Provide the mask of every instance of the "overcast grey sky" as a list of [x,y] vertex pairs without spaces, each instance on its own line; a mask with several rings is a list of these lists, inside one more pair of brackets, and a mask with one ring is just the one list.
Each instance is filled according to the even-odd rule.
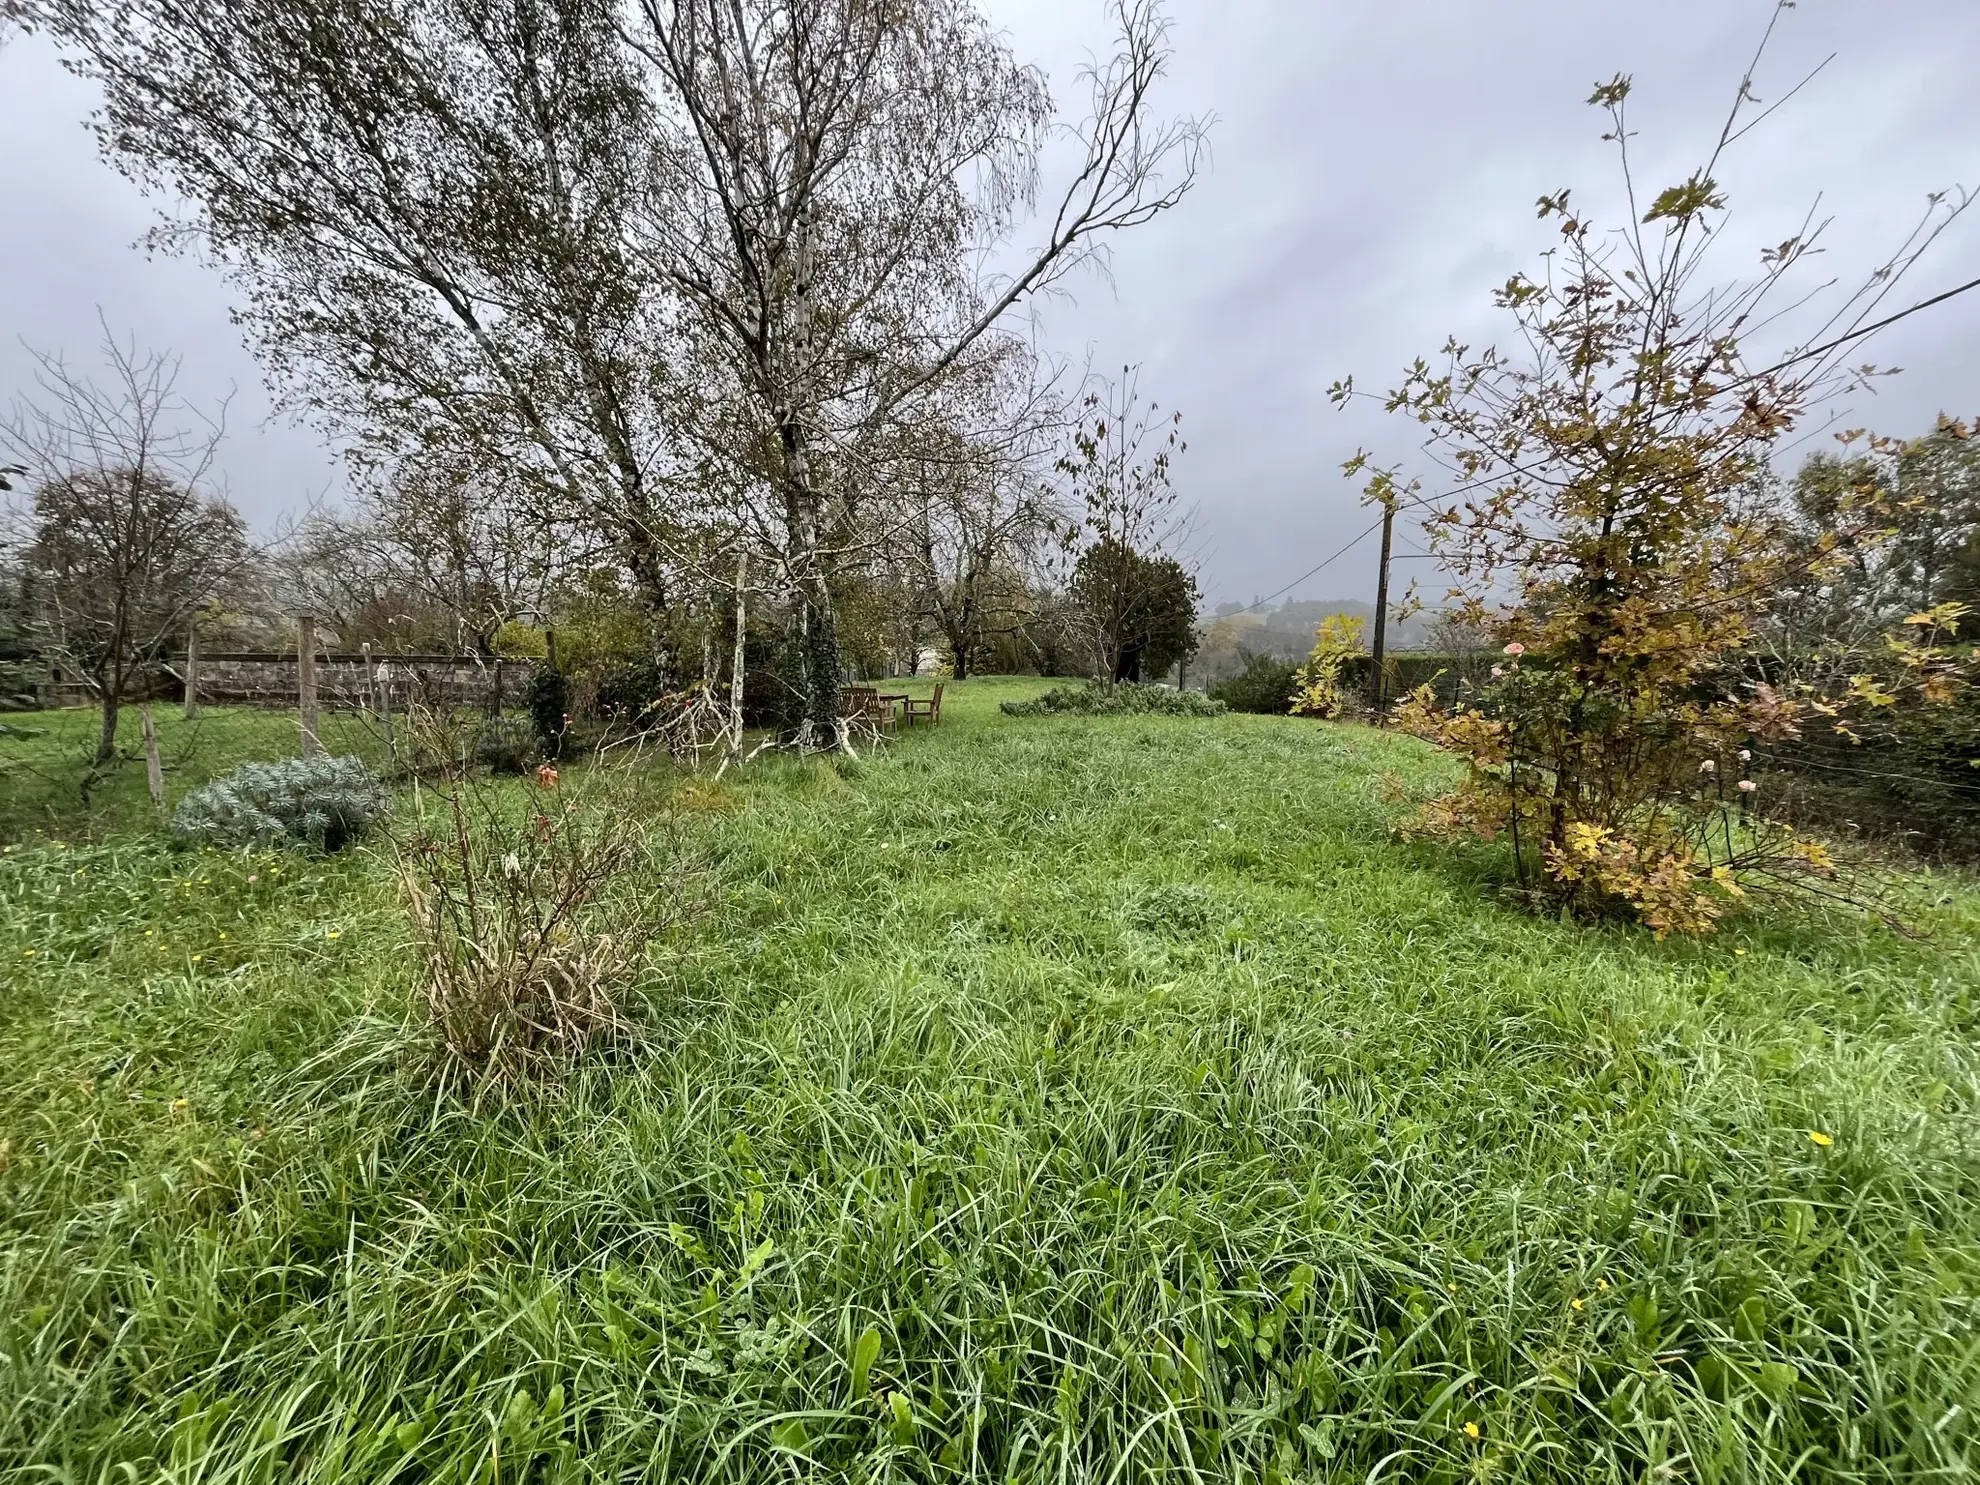
[[[1212,169],[1176,213],[1116,243],[1112,284],[1089,279],[1043,312],[1048,345],[1103,366],[1141,362],[1143,389],[1183,412],[1190,446],[1178,479],[1203,510],[1205,596],[1243,601],[1278,590],[1369,524],[1337,466],[1360,445],[1397,461],[1413,454],[1412,428],[1366,407],[1336,413],[1324,389],[1345,373],[1372,389],[1452,335],[1481,344],[1498,332],[1488,293],[1549,243],[1532,207],[1539,194],[1570,185],[1582,209],[1610,221],[1616,176],[1597,114],[1582,103],[1595,81],[1630,71],[1641,178],[1658,186],[1681,178],[1708,147],[1773,0],[1172,0],[1176,54],[1168,111],[1215,114]],[[233,499],[259,523],[338,483],[335,463],[310,432],[271,419],[256,367],[229,321],[229,286],[195,262],[149,258],[131,245],[151,219],[149,204],[97,159],[81,123],[93,100],[30,38],[0,50],[0,396],[19,388],[30,369],[20,343],[92,356],[99,308],[117,330],[184,353],[186,389],[208,400],[237,386],[225,466]],[[1807,89],[1740,145],[1722,176],[1735,205],[1723,270],[1747,271],[1759,244],[1788,236],[1817,197],[1833,222],[1823,273],[1858,278],[1902,238],[1935,188],[1980,185],[1980,0],[1799,0],[1755,79],[1769,103],[1831,53],[1838,55]],[[1923,429],[1937,411],[1980,414],[1980,290],[1880,337],[1874,359],[1907,369],[1852,418],[1896,434]],[[1098,0],[987,0],[1020,56],[1045,66],[1063,103],[1079,103],[1073,68],[1107,38]],[[1911,288],[1917,298],[1980,275],[1980,206],[1946,236]],[[1293,589],[1292,597],[1368,596],[1373,541]]]

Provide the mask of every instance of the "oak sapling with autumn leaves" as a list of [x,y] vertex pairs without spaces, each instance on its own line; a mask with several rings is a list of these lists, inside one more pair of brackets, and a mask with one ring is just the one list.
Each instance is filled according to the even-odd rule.
[[[1739,900],[1757,891],[1868,903],[1869,888],[1846,877],[1826,844],[1769,821],[1749,768],[1752,746],[1795,737],[1804,726],[1844,726],[1856,696],[1825,696],[1790,680],[1737,680],[1774,593],[1810,581],[1880,537],[1888,516],[1876,488],[1846,491],[1822,541],[1797,540],[1765,474],[1771,453],[1820,404],[1876,374],[1820,349],[1757,372],[1742,353],[1741,335],[1768,316],[1820,234],[1810,230],[1768,249],[1749,282],[1700,282],[1727,201],[1713,173],[1752,103],[1745,85],[1709,161],[1614,231],[1599,230],[1560,192],[1539,201],[1539,217],[1559,225],[1560,240],[1535,275],[1515,274],[1494,296],[1516,324],[1519,355],[1449,343],[1439,369],[1419,359],[1386,401],[1427,428],[1427,448],[1454,480],[1453,496],[1431,506],[1425,529],[1453,582],[1454,618],[1488,635],[1505,651],[1488,682],[1453,711],[1422,688],[1399,711],[1401,724],[1467,760],[1463,784],[1425,807],[1408,828],[1424,836],[1509,838],[1521,888],[1538,903],[1584,916],[1632,916],[1662,934],[1707,932]],[[1853,330],[1960,206],[1937,202],[1902,251],[1827,325],[1831,336]],[[1629,198],[1635,204],[1625,117],[1629,81],[1618,77],[1589,100],[1608,112]],[[1392,471],[1375,470],[1369,492],[1375,500],[1427,503]],[[1948,668],[1935,664],[1918,672],[1943,690]]]

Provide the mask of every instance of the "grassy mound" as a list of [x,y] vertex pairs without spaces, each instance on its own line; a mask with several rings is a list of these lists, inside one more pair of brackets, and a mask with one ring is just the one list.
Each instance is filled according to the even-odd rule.
[[950,688],[943,722],[854,765],[765,759],[692,798],[722,889],[697,952],[653,996],[649,1041],[528,1100],[474,1107],[434,1097],[402,1032],[409,970],[386,870],[370,855],[175,858],[145,840],[0,855],[0,1066],[0,1475],[277,1480],[1132,1480],[1954,1480],[1980,1465],[1972,1400],[1980,1394],[1980,899],[1948,880],[1918,943],[1863,925],[1746,922],[1699,944],[1536,921],[1497,902],[1501,858],[1393,844],[1395,780],[1430,788],[1447,765],[1403,738],[1243,715],[1188,730],[1133,716],[1009,726],[996,707],[1039,686],[976,680]]

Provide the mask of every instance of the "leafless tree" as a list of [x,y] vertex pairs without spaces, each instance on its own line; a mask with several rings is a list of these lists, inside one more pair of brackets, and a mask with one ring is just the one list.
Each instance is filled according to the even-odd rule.
[[1102,680],[1140,679],[1145,650],[1171,663],[1193,651],[1195,590],[1190,549],[1196,509],[1183,501],[1172,477],[1173,461],[1188,449],[1180,433],[1181,414],[1142,399],[1137,368],[1125,367],[1118,381],[1101,380],[1091,389],[1056,467],[1077,513],[1067,538],[1067,554],[1075,560],[1072,589],[1088,622]]
[[1033,581],[1072,517],[1052,476],[1052,457],[1071,415],[1052,380],[1040,378],[1027,357],[1018,360],[1032,375],[1023,382],[1005,381],[983,405],[959,408],[952,420],[916,430],[910,452],[897,470],[907,508],[900,519],[905,564],[920,608],[932,620],[950,650],[955,678],[964,679],[985,643],[997,635],[1015,633],[1029,613]]
[[[629,37],[663,85],[656,126],[659,200],[645,251],[680,297],[692,363],[729,413],[719,426],[748,464],[752,522],[775,552],[801,605],[804,630],[804,745],[831,746],[838,734],[839,657],[832,600],[835,563],[846,542],[870,533],[858,503],[873,490],[873,452],[1001,329],[1012,310],[1104,251],[1107,237],[1176,205],[1194,180],[1204,130],[1197,121],[1153,122],[1150,99],[1168,60],[1166,23],[1154,0],[1115,0],[1119,49],[1089,72],[1092,112],[1072,133],[1085,157],[1027,248],[1015,236],[1033,218],[1038,161],[1055,116],[1041,77],[1023,66],[966,0],[641,0]],[[1000,249],[1018,266],[1007,278],[985,279],[978,267]]]
[[115,759],[119,708],[184,637],[196,611],[240,583],[252,556],[239,514],[208,490],[215,454],[224,435],[224,408],[210,415],[192,406],[177,390],[180,359],[118,342],[106,329],[103,350],[108,375],[103,385],[71,369],[59,355],[36,353],[39,398],[19,399],[0,425],[0,449],[23,469],[29,500],[11,513],[23,535],[23,563],[32,631],[43,652],[85,680],[99,698],[102,720],[95,757],[99,766]]
[[351,643],[357,635],[392,650],[437,644],[491,658],[502,626],[544,614],[562,559],[587,553],[584,540],[543,520],[537,507],[504,488],[501,469],[468,470],[427,460],[401,462],[388,481],[362,491],[347,509],[318,504],[292,523],[271,546],[270,560],[284,609],[312,611]]

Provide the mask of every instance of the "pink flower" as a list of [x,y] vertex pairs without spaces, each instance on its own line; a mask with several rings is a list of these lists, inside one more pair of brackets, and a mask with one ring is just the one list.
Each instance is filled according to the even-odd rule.
[[1757,784],[1753,781],[1749,779],[1743,779],[1739,781],[1737,786],[1740,791],[1746,793],[1751,793],[1757,791]]
[[1495,679],[1502,678],[1505,673],[1503,668],[1495,665],[1491,669],[1491,677]]
[[1505,645],[1504,654],[1517,658],[1525,653],[1525,646],[1521,643],[1516,641]]
[[1750,761],[1752,756],[1750,749],[1741,748],[1738,753],[1738,756],[1741,761]]
[[559,780],[558,770],[552,765],[546,763],[539,766],[536,772],[536,781],[539,787],[548,790],[556,788]]
[[1713,774],[1716,770],[1716,764],[1714,760],[1707,759],[1701,762],[1699,770],[1701,774]]

